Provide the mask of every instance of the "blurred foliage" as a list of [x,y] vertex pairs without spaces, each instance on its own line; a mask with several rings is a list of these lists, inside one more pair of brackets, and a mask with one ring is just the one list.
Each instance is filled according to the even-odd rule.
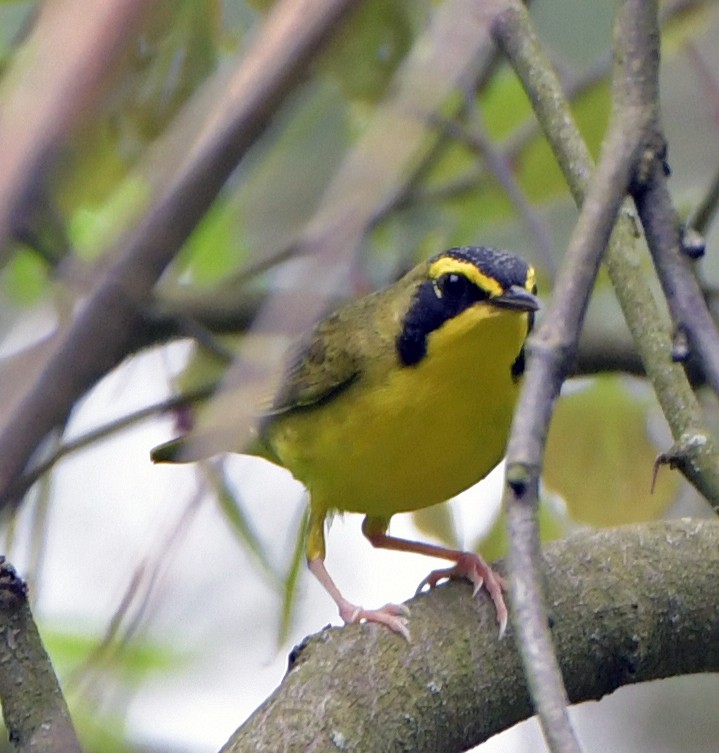
[[179,671],[189,661],[189,657],[181,654],[171,646],[134,636],[131,641],[112,641],[106,643],[102,636],[89,634],[82,628],[76,630],[45,624],[41,628],[44,643],[58,675],[65,678],[64,689],[71,715],[84,749],[90,753],[130,753],[139,749],[127,739],[125,713],[133,697],[134,691],[152,678]]
[[[43,209],[0,277],[3,304],[19,318],[41,306],[54,307],[60,283],[53,273],[64,256],[87,272],[106,263],[114,241],[129,229],[147,200],[156,171],[157,148],[181,116],[206,94],[216,72],[240,59],[255,26],[272,3],[263,0],[163,1],[154,3],[145,25],[110,78],[100,114],[85,121],[63,153],[42,193]],[[438,4],[430,0],[368,1],[354,14],[230,179],[163,280],[165,288],[205,292],[212,300],[215,288],[254,263],[282,250],[321,208],[326,188],[350,150],[367,128],[377,105],[394,97],[396,76]],[[510,69],[502,61],[455,96],[440,115],[453,118],[454,131],[438,122],[431,156],[412,179],[403,200],[381,217],[364,244],[363,270],[373,285],[446,246],[479,242],[514,247],[539,266],[543,298],[549,298],[549,276],[527,224],[475,148],[457,133],[473,134],[472,110],[477,109],[493,146],[507,157],[514,179],[547,228],[555,249],[563,248],[576,216],[559,170],[535,123],[529,102]],[[662,516],[677,494],[678,477],[663,469],[653,495],[650,490],[653,459],[660,450],[647,434],[648,417],[656,408],[652,396],[619,378],[599,379],[559,401],[547,452],[542,528],[545,539],[563,535],[575,525],[610,525]],[[717,5],[707,1],[666,26],[663,109],[677,183],[687,204],[696,204],[719,162],[718,103],[692,60],[701,55],[719,88],[719,53],[713,41],[719,31]],[[607,123],[609,103],[609,67],[596,77],[595,65],[608,57],[612,4],[585,0],[571,4],[547,0],[532,4],[537,23],[568,85],[583,82],[571,104],[590,149],[596,155]],[[166,647],[127,645],[111,670],[131,685],[150,672],[165,671],[178,661]],[[0,5],[0,64],[5,68],[21,46],[36,4],[4,1]],[[92,653],[94,642],[77,634],[50,634],[49,649],[60,666]],[[274,569],[255,551],[262,570],[286,574],[283,632],[289,620],[301,558],[299,545]],[[414,515],[421,531],[455,544],[455,524],[446,505]],[[196,350],[179,382],[184,390],[217,377],[220,368],[209,350]],[[258,547],[239,500],[219,492],[228,523],[246,547]],[[504,529],[500,520],[481,545],[486,556],[503,554]],[[252,277],[254,286],[270,286],[272,275]],[[240,332],[220,343],[224,349],[243,336]],[[102,743],[88,745],[88,749],[113,749]]]
[[[540,495],[540,503],[538,513],[538,519],[540,535],[543,542],[559,539],[569,534],[578,527],[569,516],[563,499],[543,488]],[[483,557],[489,562],[506,556],[509,548],[509,539],[505,511],[500,511],[489,531],[478,538],[470,548],[481,552]]]
[[409,50],[416,34],[426,22],[430,8],[425,0],[413,3],[402,2],[388,3],[384,0],[368,0],[357,9],[348,23],[339,30],[322,57],[321,68],[338,81],[344,96],[349,101],[371,104],[383,96],[394,72]]
[[562,494],[572,520],[594,526],[613,526],[650,520],[660,517],[675,498],[679,482],[678,475],[659,470],[654,484],[652,480],[655,458],[672,443],[669,431],[665,428],[664,447],[659,447],[649,434],[649,415],[656,410],[651,393],[645,385],[616,376],[607,376],[593,380],[583,388],[565,394],[558,403],[552,420],[545,456],[544,480],[548,488]]
[[[169,646],[152,643],[137,639],[118,653],[118,645],[109,644],[102,653],[102,671],[110,674],[123,675],[123,681],[138,682],[151,673],[166,671],[179,665],[183,659],[177,652]],[[71,629],[45,625],[42,630],[44,644],[53,657],[56,668],[61,672],[71,672],[91,654],[97,651],[100,636]],[[120,661],[117,654],[121,654]],[[94,670],[99,670],[95,665]]]

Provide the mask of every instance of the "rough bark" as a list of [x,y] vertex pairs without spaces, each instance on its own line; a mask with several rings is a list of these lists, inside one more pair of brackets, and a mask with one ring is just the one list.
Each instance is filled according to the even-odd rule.
[[[221,753],[269,751],[464,751],[533,714],[511,627],[506,638],[498,642],[492,609],[486,597],[472,599],[469,584],[454,583],[410,600],[412,644],[380,627],[366,625],[324,629],[293,652],[290,670],[276,691],[229,740]],[[544,576],[552,631],[570,700],[574,703],[599,698],[624,685],[677,675],[719,670],[719,523],[713,521],[681,520],[579,534],[547,546],[543,552]]]

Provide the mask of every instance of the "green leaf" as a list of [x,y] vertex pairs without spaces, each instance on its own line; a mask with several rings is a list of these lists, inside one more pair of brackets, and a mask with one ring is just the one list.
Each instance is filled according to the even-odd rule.
[[306,542],[309,519],[309,510],[306,506],[302,513],[301,521],[297,527],[297,531],[293,553],[284,582],[282,607],[278,640],[278,645],[283,645],[289,636],[295,611],[298,582],[305,565]]
[[27,250],[21,249],[11,257],[2,274],[2,284],[3,292],[12,303],[23,305],[29,305],[40,300],[47,290],[46,286],[48,281],[48,268],[44,261],[35,254]]
[[193,283],[199,286],[212,283],[222,279],[239,267],[241,263],[248,255],[248,247],[238,225],[237,209],[234,202],[223,195],[214,202],[198,224],[185,244],[176,263],[178,269],[184,268],[191,270]]
[[511,134],[521,125],[534,117],[530,102],[517,77],[508,65],[497,73],[482,93],[481,104],[483,118],[489,137],[495,140],[502,140]]
[[661,449],[650,438],[648,428],[649,416],[655,405],[646,384],[638,380],[615,376],[604,376],[593,380],[587,387],[560,398],[551,425],[545,457],[544,483],[563,497],[573,520],[595,526],[612,526],[655,519],[661,516],[675,498],[679,481],[678,473],[660,472],[653,492],[652,485],[654,461]]
[[149,187],[140,176],[131,176],[119,183],[116,189],[103,203],[93,206],[85,203],[72,215],[68,226],[68,230],[73,248],[82,259],[94,260],[103,254],[125,227],[129,226],[132,220],[146,205],[149,199]]

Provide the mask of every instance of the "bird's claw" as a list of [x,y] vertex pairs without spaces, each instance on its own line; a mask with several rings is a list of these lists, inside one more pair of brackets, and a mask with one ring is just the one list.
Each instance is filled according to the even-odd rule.
[[410,610],[406,605],[389,603],[378,609],[369,610],[347,603],[341,606],[339,612],[341,617],[346,624],[353,624],[363,622],[372,622],[384,625],[393,631],[401,635],[410,643],[410,635],[407,625]]
[[473,584],[473,597],[484,587],[487,591],[494,604],[499,628],[499,638],[502,638],[506,630],[508,622],[508,612],[503,593],[507,588],[507,582],[499,575],[476,553],[466,552],[461,554],[454,566],[432,571],[418,586],[417,593],[421,592],[426,586],[433,589],[441,580],[450,579],[465,578]]

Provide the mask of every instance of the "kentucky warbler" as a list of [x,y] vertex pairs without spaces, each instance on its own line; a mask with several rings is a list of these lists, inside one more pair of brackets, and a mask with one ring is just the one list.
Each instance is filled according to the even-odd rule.
[[[409,638],[405,607],[393,604],[367,611],[344,598],[325,568],[325,519],[334,510],[364,513],[363,533],[374,546],[419,553],[451,560],[455,566],[432,572],[419,586],[433,586],[443,578],[466,577],[473,583],[475,593],[484,585],[494,602],[501,635],[508,621],[502,581],[479,555],[389,536],[386,532],[391,516],[442,502],[482,479],[502,459],[524,364],[524,344],[539,305],[533,268],[509,252],[483,247],[453,248],[418,265],[393,285],[349,304],[319,322],[290,352],[282,385],[260,423],[260,436],[277,457],[308,489],[310,514],[306,550],[309,567],[333,599],[344,622],[376,621]],[[154,460],[173,459],[170,442],[153,451]]]

